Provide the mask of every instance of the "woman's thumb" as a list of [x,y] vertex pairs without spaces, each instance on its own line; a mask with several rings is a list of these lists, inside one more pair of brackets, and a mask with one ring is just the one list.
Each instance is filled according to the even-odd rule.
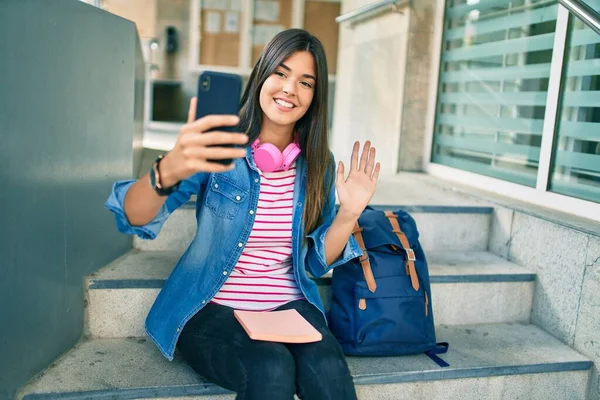
[[344,182],[344,165],[342,161],[339,161],[338,163],[337,176],[337,182],[340,183]]
[[196,117],[197,99],[195,96],[191,98],[188,113],[188,118],[187,122],[188,124],[193,122],[196,120],[195,115]]

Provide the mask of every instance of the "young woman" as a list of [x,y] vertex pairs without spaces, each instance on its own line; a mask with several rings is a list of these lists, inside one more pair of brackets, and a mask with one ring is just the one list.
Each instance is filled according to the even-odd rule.
[[[336,176],[333,158],[328,147],[327,68],[324,50],[318,39],[303,30],[291,29],[278,34],[265,48],[252,72],[242,99],[240,116],[210,116],[194,121],[195,99],[191,100],[188,122],[182,129],[173,149],[155,163],[151,172],[138,181],[117,182],[105,206],[115,213],[120,231],[150,239],[154,238],[169,215],[193,194],[197,195],[196,208],[197,230],[195,237],[164,285],[146,319],[146,331],[163,354],[172,361],[176,347],[186,362],[202,377],[236,393],[238,399],[291,400],[296,392],[301,399],[356,399],[353,382],[341,348],[327,327],[317,287],[307,274],[318,277],[362,253],[351,234],[357,220],[374,193],[379,173],[379,163],[375,164],[375,149],[366,141],[359,160],[360,143],[354,143],[349,174],[345,178],[344,163],[339,163]],[[322,341],[303,344],[289,344],[251,340],[234,316],[234,309],[268,311],[294,308],[323,335]],[[215,127],[236,125],[241,133],[205,132]],[[206,161],[233,158],[231,166]],[[336,188],[340,205],[335,211]],[[227,149],[223,144],[243,145]]]

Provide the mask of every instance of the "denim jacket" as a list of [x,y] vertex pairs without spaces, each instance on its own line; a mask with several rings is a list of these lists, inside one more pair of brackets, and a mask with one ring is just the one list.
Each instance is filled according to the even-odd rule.
[[[169,195],[157,216],[144,226],[132,226],[126,218],[123,205],[126,192],[135,180],[119,181],[114,184],[112,191],[104,206],[114,213],[119,231],[128,234],[135,234],[144,239],[154,239],[170,214],[189,199],[192,194],[197,194],[196,209],[197,230],[191,243],[178,262],[156,299],[146,319],[145,330],[166,358],[172,361],[178,338],[185,324],[216,295],[236,265],[253,226],[260,188],[260,175],[252,157],[251,148],[247,147],[247,157],[235,160],[235,169],[224,173],[198,173],[181,182],[177,191]],[[296,161],[297,174],[294,189],[294,206],[292,228],[292,253],[294,274],[298,287],[309,302],[324,312],[316,283],[307,276],[307,271],[314,277],[319,277],[337,266],[363,254],[352,235],[340,256],[331,266],[326,264],[324,244],[325,235],[335,216],[335,187],[331,188],[328,199],[328,206],[323,215],[323,223],[305,238],[303,214],[306,186],[306,165],[302,154]]]

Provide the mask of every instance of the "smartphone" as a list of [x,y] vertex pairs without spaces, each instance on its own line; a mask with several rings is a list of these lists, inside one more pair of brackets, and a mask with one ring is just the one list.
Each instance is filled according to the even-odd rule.
[[[225,114],[238,115],[239,111],[242,87],[242,81],[240,75],[210,71],[205,71],[199,77],[198,81],[196,119],[209,115],[220,114]],[[236,126],[216,127],[211,131],[217,131],[236,132]],[[233,159],[221,159],[219,160],[208,160],[226,165],[231,163]],[[235,147],[232,145],[218,145],[221,147]]]

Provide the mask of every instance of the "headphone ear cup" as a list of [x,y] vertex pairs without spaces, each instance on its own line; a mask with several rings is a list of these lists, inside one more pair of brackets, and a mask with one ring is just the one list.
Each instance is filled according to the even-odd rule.
[[282,154],[276,146],[270,143],[265,143],[258,146],[255,151],[254,156],[255,161],[257,165],[262,171],[267,172],[272,172],[276,171],[281,168],[283,162],[283,158]]
[[284,150],[282,156],[282,164],[281,168],[286,171],[294,162],[302,150],[300,148],[295,142],[291,142]]

